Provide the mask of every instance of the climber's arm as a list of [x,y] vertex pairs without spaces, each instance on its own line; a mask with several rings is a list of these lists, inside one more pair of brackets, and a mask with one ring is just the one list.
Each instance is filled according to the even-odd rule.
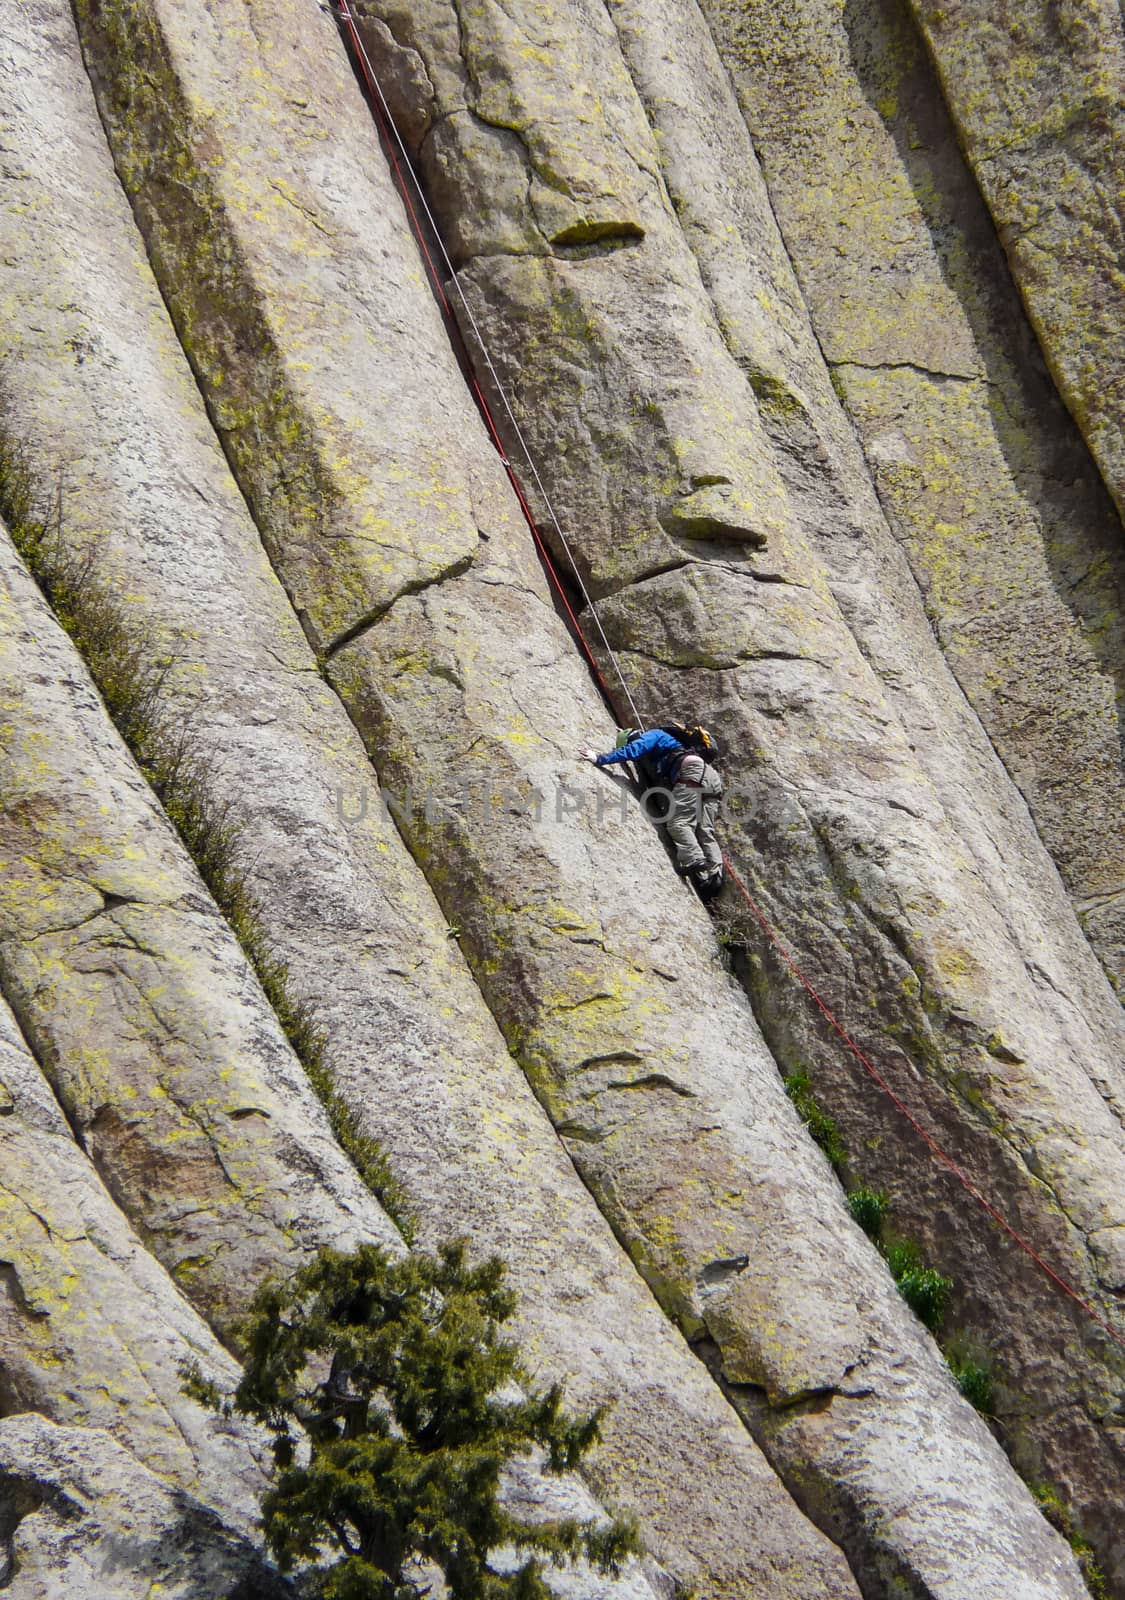
[[634,761],[654,751],[679,748],[677,742],[662,730],[658,728],[649,730],[622,747],[599,755],[591,749],[584,749],[581,753],[583,758],[591,761],[598,766],[606,766]]

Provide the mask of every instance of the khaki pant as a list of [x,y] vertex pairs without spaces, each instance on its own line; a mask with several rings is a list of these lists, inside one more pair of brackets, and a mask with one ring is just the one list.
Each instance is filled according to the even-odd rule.
[[688,754],[681,763],[677,781],[672,790],[671,809],[665,825],[668,833],[676,848],[678,869],[684,874],[704,865],[709,873],[722,867],[722,853],[715,834],[715,824],[722,794],[722,783],[717,773],[696,754]]

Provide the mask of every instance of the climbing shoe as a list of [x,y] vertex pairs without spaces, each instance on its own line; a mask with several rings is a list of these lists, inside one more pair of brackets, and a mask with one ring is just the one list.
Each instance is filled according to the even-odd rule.
[[688,876],[701,901],[706,905],[716,898],[723,888],[724,874],[722,867],[709,869],[704,866],[699,866],[689,871]]

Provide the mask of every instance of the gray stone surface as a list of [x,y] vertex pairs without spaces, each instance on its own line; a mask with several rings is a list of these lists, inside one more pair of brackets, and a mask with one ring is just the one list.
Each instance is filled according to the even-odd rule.
[[[176,641],[176,665],[161,687],[161,713],[191,728],[218,798],[238,804],[247,823],[238,856],[299,997],[314,1005],[325,1032],[327,1062],[364,1131],[382,1142],[407,1190],[425,1244],[465,1231],[478,1251],[500,1250],[520,1295],[519,1333],[537,1378],[565,1381],[573,1405],[607,1404],[604,1442],[590,1464],[590,1482],[608,1503],[637,1513],[649,1547],[676,1578],[719,1595],[855,1596],[843,1559],[801,1516],[705,1370],[665,1318],[586,1192],[476,990],[443,915],[385,813],[362,743],[321,677],[210,431],[112,171],[62,3],[40,11],[58,49],[19,57],[7,111],[22,149],[56,148],[60,161],[24,171],[17,194],[34,197],[35,227],[26,226],[3,268],[8,416],[43,484],[63,483],[66,537],[81,549],[97,543],[101,578],[125,595],[138,635]],[[538,1483],[541,1502],[578,1488]]]
[[[1117,799],[1120,776],[1120,527],[1098,502],[1093,472],[1041,372],[982,207],[954,147],[952,133],[909,21],[893,6],[738,8],[707,0],[706,11],[738,87],[820,342],[863,439],[883,503],[922,583],[929,620],[1000,752],[1030,801],[1039,829],[1066,877],[1087,932],[1111,974],[1116,970]],[[1097,986],[1093,987],[1022,820],[975,749],[977,738],[943,695],[916,608],[901,604],[902,583],[872,518],[850,538],[824,493],[802,514],[828,564],[835,595],[911,729],[918,754],[1022,952],[1025,967],[1054,1016],[1047,1029],[1072,1040],[1075,1012],[1094,1023],[1108,1060],[1122,1059]],[[1074,1368],[1069,1358],[1053,1362],[1050,1382],[1040,1382],[1041,1327],[1032,1317],[1023,1321],[1013,1368],[1031,1370],[1045,1418],[1029,1423],[1020,1384],[999,1400],[1010,1447],[1028,1476],[1057,1480],[1121,1585],[1119,1520],[1105,1512],[1121,1493],[1121,1437],[1069,1405]],[[874,1143],[870,1098],[825,1078],[824,1097],[864,1153],[856,1165],[910,1197],[910,1225],[937,1237],[954,1232],[942,1183],[922,1183],[908,1155]],[[980,1272],[996,1273],[997,1254],[963,1239],[955,1253],[957,1279]],[[1090,1232],[1091,1256],[1111,1288],[1118,1270],[1101,1254],[1110,1234]],[[958,1298],[954,1313],[964,1324],[981,1326],[976,1291]],[[959,1086],[974,1105],[980,1076],[971,1073]],[[1001,1320],[993,1337],[1006,1349],[1009,1326]],[[837,190],[855,195],[855,206],[841,207]],[[1099,1401],[1087,1398],[1089,1416],[1105,1414]],[[1089,1066],[1093,1057],[1080,1045],[1074,1059]],[[1009,1193],[997,1174],[993,1194]]]
[[219,1600],[282,1600],[294,1591],[263,1563],[254,1546],[181,1489],[172,1488],[105,1430],[60,1425],[27,1413],[0,1419],[0,1586],[11,1600],[153,1600]]
[[1125,507],[1125,378],[1119,337],[1125,306],[1122,260],[1125,253],[1125,21],[1116,0],[1002,3],[959,0],[938,6],[929,0],[912,0],[912,10],[926,36],[961,142],[993,215],[1016,281],[1058,386],[1089,444],[1119,508]]
[[5,715],[0,767],[5,803],[0,822],[0,976],[5,994],[76,1131],[111,1194],[182,1289],[228,1340],[263,1275],[296,1264],[316,1243],[350,1244],[363,1237],[398,1244],[397,1233],[335,1143],[327,1118],[235,941],[116,733],[77,654],[23,568],[5,532],[0,534],[0,695]]
[[0,1005],[0,1416],[35,1410],[56,1421],[111,1432],[144,1466],[170,1484],[222,1508],[226,1521],[246,1534],[253,1526],[261,1484],[260,1447],[245,1426],[210,1415],[183,1393],[180,1367],[193,1362],[206,1377],[229,1389],[236,1380],[237,1367],[146,1250],[107,1195],[87,1156],[80,1149],[6,1005]]
[[[976,186],[957,149],[956,136],[907,8],[896,0],[747,7],[708,0],[704,6],[741,96],[781,229],[837,387],[860,436],[882,504],[922,588],[926,611],[953,671],[1021,792],[1073,898],[1087,935],[1119,990],[1125,973],[1125,780],[1122,757],[1125,561],[1121,523],[1045,371]],[[996,76],[945,7],[952,28],[989,82]],[[1043,49],[1041,73],[1070,72],[1059,55]],[[1115,393],[1110,369],[1101,392]]]
[[[746,315],[736,324],[729,287],[719,309],[779,446],[801,526],[740,563],[733,550],[708,549],[709,562],[646,579],[601,606],[611,638],[630,647],[625,676],[646,683],[642,707],[700,710],[755,767],[728,834],[759,895],[820,986],[925,1122],[950,1144],[987,1190],[1113,1315],[1120,1228],[1110,1167],[1120,1162],[1121,1016],[1089,957],[1025,814],[941,665],[914,587],[882,528],[837,418],[825,427],[824,370],[809,362],[794,391],[783,363],[811,334],[790,324],[766,340]],[[680,404],[678,337],[702,365],[709,346],[696,340],[697,301],[663,317],[659,338],[633,340],[639,301],[687,281],[675,235],[649,214],[649,232],[615,273],[600,254],[578,264],[505,249],[506,208],[492,197],[518,192],[507,170],[525,159],[518,141],[497,147],[497,174],[466,164],[457,196],[432,187],[454,232],[459,211],[472,216],[475,256],[463,273],[557,506],[574,506],[579,485],[613,473],[636,429],[625,398],[666,371],[669,407]],[[1032,1473],[1044,1461],[1071,1486],[1084,1476],[1083,1511],[1112,1504],[1122,1469],[1114,1433],[1096,1420],[1119,1403],[1119,1360],[1094,1331],[1086,1340],[1083,1444],[1074,1437],[1075,1362],[1052,1360],[1051,1384],[1041,1385],[1043,1351],[1064,1348],[1076,1329],[1067,1303],[1023,1262],[992,1263],[975,1206],[919,1165],[912,1136],[854,1074],[852,1059],[811,1025],[805,997],[772,968],[754,987],[778,1056],[792,1065],[840,1063],[824,1080],[826,1095],[846,1109],[860,1172],[895,1181],[897,1215],[928,1243],[962,1284],[961,1318],[988,1328],[1019,1371],[1035,1374],[1036,1405],[1021,1458]],[[439,33],[390,9],[371,43],[392,87],[413,51],[431,83],[450,86],[431,119],[447,141],[460,125],[455,96],[483,93],[470,64],[487,60],[487,94],[504,78],[520,135],[542,139],[582,125],[565,52],[579,53],[571,37],[556,51],[555,35],[587,26],[584,12],[552,8],[514,49],[493,7],[460,16],[465,83],[443,60]],[[649,96],[665,161],[687,171],[692,153],[668,108],[689,30],[678,9],[613,8],[661,47],[649,52]],[[567,525],[597,583],[620,580],[620,528],[586,508]],[[726,252],[709,242],[706,273],[714,283],[755,240],[743,219],[758,201],[750,184],[742,217],[725,213]],[[619,72],[596,20],[584,36],[584,73],[600,84]],[[770,311],[793,306],[792,283],[758,247],[758,287],[771,286]],[[1084,1190],[1087,1222],[1072,1234],[1038,1186],[1048,1165],[1064,1210]],[[690,217],[714,197],[695,173],[672,191],[678,213]],[[710,395],[734,391],[712,356],[700,386]],[[1025,1303],[1027,1338],[1009,1346],[1012,1304]],[[607,364],[589,328],[620,332]],[[712,147],[724,97],[717,91],[703,128]],[[598,170],[605,136],[598,127],[589,140],[591,166]],[[720,444],[701,407],[694,437]],[[386,20],[397,30],[402,48],[387,47]],[[647,284],[639,262],[651,250]]]
[[[393,267],[405,238],[372,146],[350,145],[356,103],[278,3],[250,40],[221,6],[196,27],[169,5],[82,12],[104,114],[161,282],[284,582],[389,783],[432,786],[436,804],[402,824],[488,1000],[590,1186],[665,1304],[689,1332],[713,1337],[729,1379],[766,1389],[785,1417],[775,1458],[863,1561],[869,1580],[927,1593],[1079,1592],[1073,1566],[903,1310],[878,1259],[849,1222],[829,1173],[802,1137],[743,1003],[717,966],[703,913],[687,902],[634,813],[565,827],[497,805],[485,824],[452,805],[458,775],[512,790],[573,775],[572,753],[599,725],[479,427],[459,393],[434,309],[418,286],[409,298]],[[775,518],[779,485],[749,392],[728,359],[649,153],[627,170],[646,125],[619,60],[604,12],[590,7],[583,66],[630,117],[606,183],[585,145],[559,156],[591,168],[581,207],[593,214],[624,172],[638,188],[627,215],[557,223],[550,194],[537,207],[560,254],[497,257],[492,284],[505,287],[512,351],[542,337],[518,278],[526,266],[549,319],[553,281],[632,283],[640,228],[667,270],[668,293],[598,344],[572,304],[535,349],[544,366],[576,354],[591,383],[571,404],[574,486],[598,459],[588,429],[623,401],[621,374],[643,349],[674,368],[665,403],[638,382],[632,393],[657,409],[654,451],[633,441],[638,519],[628,538],[615,538],[607,587],[693,552],[719,573],[767,536],[783,559],[797,536]],[[433,439],[422,436],[413,468],[399,410],[427,418],[426,394],[442,396],[443,493],[432,565],[446,580],[388,581],[358,537],[381,516],[380,473],[428,483]],[[873,736],[895,726],[812,565],[776,602],[819,624],[851,721],[834,729],[833,749],[863,739],[874,785],[882,777]],[[252,370],[236,351],[284,322],[278,345],[301,355],[287,374],[286,410],[253,409]],[[267,490],[266,463],[302,449],[321,461],[321,503],[309,499],[301,528]],[[331,152],[301,137],[288,84],[314,85]],[[277,144],[263,161],[246,89],[257,72],[279,87],[268,103]],[[190,198],[191,228],[182,205],[165,205],[160,164],[171,155]],[[472,487],[472,523],[445,519],[455,468]],[[363,373],[364,415],[347,418],[346,451],[336,430],[357,369]],[[344,294],[317,265],[327,238],[350,267]],[[281,183],[298,199],[279,240],[268,191]],[[1091,1127],[1112,1147],[1121,1129],[1095,1094]],[[408,20],[449,37],[450,11],[429,6]],[[489,36],[480,56],[506,96],[505,70]],[[206,105],[206,145],[195,113],[178,125],[166,109]],[[1068,1179],[1092,1199],[1081,1161],[1065,1151]],[[324,475],[340,456],[356,468],[334,491]],[[622,501],[629,479],[616,467],[601,478]],[[739,509],[748,496],[770,511],[768,526]],[[376,327],[379,360],[354,365]],[[603,517],[582,546],[592,569]],[[810,1426],[804,1400],[829,1394]],[[541,38],[512,53],[541,61]],[[554,184],[567,211],[575,177]],[[926,1453],[935,1426],[950,1452]],[[325,600],[325,561],[341,562]],[[406,525],[401,548],[420,548]]]

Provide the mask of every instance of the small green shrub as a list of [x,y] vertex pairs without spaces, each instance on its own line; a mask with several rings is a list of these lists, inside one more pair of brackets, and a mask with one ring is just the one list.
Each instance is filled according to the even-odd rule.
[[946,1359],[964,1397],[983,1415],[991,1416],[994,1398],[994,1381],[991,1367],[986,1363],[969,1358],[960,1358],[946,1353]]
[[784,1088],[813,1139],[821,1149],[833,1167],[838,1170],[847,1162],[847,1152],[835,1120],[821,1110],[815,1098],[808,1075],[803,1071],[797,1071],[784,1077]]
[[887,1264],[896,1283],[905,1273],[923,1270],[923,1263],[920,1251],[917,1245],[909,1240],[896,1239],[887,1245],[885,1252]]
[[15,540],[20,529],[40,527],[40,521],[34,501],[33,484],[24,453],[13,444],[4,432],[0,429],[0,512]]
[[900,1293],[919,1319],[932,1333],[939,1331],[943,1320],[948,1296],[952,1288],[952,1281],[935,1269],[925,1268],[919,1271],[906,1273],[897,1282]]
[[919,1319],[933,1334],[940,1330],[949,1294],[953,1286],[952,1281],[936,1270],[924,1265],[916,1245],[908,1241],[897,1241],[889,1246],[886,1252],[887,1262],[900,1293]]
[[847,1197],[849,1210],[853,1218],[864,1231],[876,1242],[880,1240],[889,1202],[887,1193],[881,1190],[877,1191],[861,1186],[852,1191]]
[[994,1407],[996,1378],[992,1356],[980,1339],[967,1329],[959,1329],[943,1342],[942,1351],[948,1366],[965,1398],[985,1417],[994,1420]]
[[[629,1521],[525,1523],[502,1506],[497,1493],[504,1465],[537,1445],[545,1451],[547,1472],[573,1470],[598,1438],[600,1413],[571,1418],[562,1411],[560,1387],[532,1390],[515,1345],[500,1333],[516,1307],[497,1258],[471,1268],[458,1241],[434,1256],[413,1253],[396,1261],[372,1244],[345,1255],[327,1248],[283,1285],[268,1282],[256,1296],[245,1330],[247,1363],[232,1406],[272,1431],[276,1480],[261,1502],[266,1540],[284,1572],[304,1562],[317,1562],[304,1592],[333,1600],[412,1600],[426,1592],[403,1569],[418,1556],[442,1568],[452,1600],[550,1600],[541,1561],[561,1564],[583,1555],[604,1573],[616,1573],[639,1541]],[[488,1553],[506,1544],[529,1556],[515,1572],[500,1575],[487,1567]],[[222,1409],[223,1399],[189,1373],[188,1389]]]

